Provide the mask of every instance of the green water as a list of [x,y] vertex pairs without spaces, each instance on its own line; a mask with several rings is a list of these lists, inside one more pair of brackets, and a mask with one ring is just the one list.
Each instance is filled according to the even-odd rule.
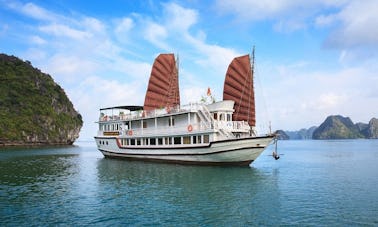
[[268,149],[249,167],[207,167],[137,162],[106,159],[96,149],[94,142],[79,142],[73,147],[22,149],[0,149],[0,226],[89,225],[93,226],[116,225],[213,226],[307,225],[348,226],[353,225],[378,226],[378,140],[345,140],[341,141],[280,141],[279,152],[284,154],[277,162],[270,155],[272,150]]

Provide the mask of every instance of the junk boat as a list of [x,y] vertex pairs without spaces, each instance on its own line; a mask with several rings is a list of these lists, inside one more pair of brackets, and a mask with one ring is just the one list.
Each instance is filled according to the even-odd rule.
[[[255,104],[253,84],[254,51],[251,58],[247,55],[234,58],[230,64],[226,73],[224,85],[223,101],[209,103],[205,102],[180,105],[180,99],[178,77],[178,68],[174,54],[161,54],[155,59],[152,69],[143,106],[119,106],[100,109],[100,115],[98,123],[99,129],[95,140],[98,148],[106,158],[123,158],[136,160],[168,162],[187,164],[214,165],[250,165],[274,139],[276,135],[268,134],[258,137],[255,128]],[[210,88],[207,95],[211,95]]]

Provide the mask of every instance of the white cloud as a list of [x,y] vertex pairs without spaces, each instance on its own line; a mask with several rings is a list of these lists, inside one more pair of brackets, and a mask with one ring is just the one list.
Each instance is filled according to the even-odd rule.
[[166,13],[166,17],[165,24],[169,27],[175,30],[181,31],[188,32],[191,26],[197,23],[197,19],[198,15],[197,11],[190,9],[184,8],[179,5],[175,3],[168,3],[163,5]]
[[147,40],[158,47],[164,50],[168,50],[169,48],[168,44],[166,43],[166,39],[168,35],[168,34],[165,27],[156,23],[149,21],[146,23],[146,27],[144,33],[146,41]]
[[348,98],[346,94],[342,94],[330,92],[327,93],[321,94],[320,95],[320,96],[311,101],[310,101],[307,106],[307,103],[302,103],[305,105],[301,106],[305,109],[309,108],[310,109],[321,111],[325,110],[328,111],[331,109],[335,109],[339,107],[344,105]]
[[[26,15],[27,15],[33,18],[43,20],[54,20],[56,17],[56,15],[32,3],[26,3],[26,4],[20,7],[19,10]],[[15,7],[18,7],[18,4],[16,4]]]
[[4,23],[2,23],[0,30],[0,37],[6,34],[9,28],[9,25]]
[[87,32],[71,28],[71,27],[66,25],[60,24],[51,24],[47,25],[41,26],[40,25],[39,30],[45,33],[59,37],[67,37],[73,39],[79,40],[83,40],[87,39],[91,37],[91,34]]
[[137,81],[131,82],[122,82],[115,80],[106,79],[106,76],[91,76],[86,78],[75,87],[67,91],[71,99],[75,100],[75,106],[82,115],[84,120],[84,124],[81,133],[80,139],[91,139],[97,134],[97,126],[94,121],[98,121],[99,113],[99,109],[105,107],[124,105],[138,105],[144,101],[144,96],[140,96],[141,83]]
[[41,48],[28,48],[24,54],[25,61],[26,59],[32,62],[33,66],[36,62],[42,61],[43,62],[45,62],[48,55],[48,53],[44,50]]
[[319,11],[324,7],[337,7],[341,6],[351,0],[337,0],[333,1],[325,0],[310,0],[306,1],[298,0],[280,0],[282,1],[270,0],[263,1],[255,0],[243,0],[239,1],[227,0],[218,0],[216,4],[221,13],[230,13],[235,15],[245,20],[255,21],[259,20],[274,19],[282,19],[288,16],[293,16],[293,14],[300,16],[306,13],[308,17],[314,14],[312,13]]
[[39,36],[38,35],[34,35],[30,37],[30,42],[35,44],[40,45],[46,44],[47,41]]
[[217,0],[217,6],[222,12],[235,14],[244,19],[250,20],[254,20],[271,19],[288,11],[294,6],[298,6],[298,1],[285,1],[287,0],[281,1],[259,1],[243,0],[239,1],[227,0]]
[[34,19],[46,21],[56,21],[60,19],[61,19],[60,16],[37,5],[33,3],[28,2],[30,3],[23,4],[17,1],[6,1],[5,4],[8,8],[13,10],[26,16],[30,17]]
[[74,83],[81,80],[85,76],[90,74],[96,71],[96,65],[89,59],[84,59],[79,57],[81,56],[69,55],[58,54],[51,57],[45,66],[45,70],[56,77],[60,82],[65,84]]
[[[243,0],[239,1],[227,0],[218,0],[216,3],[216,7],[221,14],[232,14],[237,20],[247,22],[245,23],[251,22],[264,21],[268,20],[273,22],[273,29],[278,32],[283,32],[285,33],[306,28],[311,25],[314,17],[324,9],[331,9],[341,7],[350,0],[337,0],[333,1],[325,0],[310,0],[306,1],[298,0],[282,0],[278,1],[274,0],[268,0],[264,1],[256,0]],[[325,17],[316,19],[318,25],[325,23]]]
[[[268,109],[269,114],[273,120],[272,124],[274,129],[298,130],[300,128],[318,125],[329,115],[339,114],[350,117],[354,122],[367,122],[373,117],[378,115],[378,109],[374,105],[378,100],[378,93],[373,91],[372,84],[378,84],[378,76],[375,72],[377,66],[372,63],[355,66],[349,66],[337,71],[322,69],[312,70],[310,73],[306,68],[312,66],[308,63],[303,65],[299,62],[298,64],[293,64],[289,66],[281,66],[271,69],[271,65],[267,65],[259,70],[263,75],[264,80],[262,84],[267,90],[264,98],[261,93],[257,92],[258,114],[264,109]],[[258,120],[260,123],[265,116],[258,115]],[[264,107],[263,99],[265,99],[268,106]]]
[[341,48],[366,47],[378,47],[378,30],[376,29],[378,26],[378,2],[374,0],[367,0],[365,1],[352,1],[338,13],[326,15],[321,15],[317,18],[316,22],[318,25],[337,26],[335,30],[329,36],[326,41],[326,45],[330,47]]
[[105,32],[105,26],[102,22],[95,18],[91,17],[84,17],[80,23],[80,26],[84,28],[85,30],[90,31],[93,33],[99,33],[101,34]]
[[119,21],[116,22],[115,33],[117,37],[118,40],[122,42],[126,42],[129,41],[130,32],[135,26],[134,20],[128,17],[124,17],[126,18],[123,18]]

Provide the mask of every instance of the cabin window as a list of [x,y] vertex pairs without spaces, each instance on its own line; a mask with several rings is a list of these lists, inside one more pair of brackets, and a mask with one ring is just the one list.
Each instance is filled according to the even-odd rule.
[[135,139],[131,139],[131,141],[130,139],[131,145],[135,145]]
[[137,145],[141,145],[141,140],[139,139],[137,139]]
[[196,137],[198,138],[198,143],[202,143],[202,137],[200,136]]
[[209,135],[204,135],[203,138],[204,136],[203,141],[205,143],[209,143]]
[[171,145],[172,143],[172,138],[170,137],[165,137],[165,145]]
[[217,120],[218,118],[218,117],[217,113],[214,113],[214,119]]
[[193,136],[193,144],[196,144],[197,142],[197,136]]
[[190,144],[190,136],[186,136],[184,137],[183,138],[183,144]]
[[227,121],[231,121],[231,114],[227,114]]
[[174,118],[170,118],[169,121],[168,125],[170,126],[174,126],[175,124]]
[[181,137],[174,137],[174,144],[181,144]]
[[157,139],[158,141],[158,145],[163,145],[163,138],[159,138]]
[[147,122],[143,121],[143,128],[147,128]]
[[154,138],[150,138],[150,145],[156,145],[156,139]]

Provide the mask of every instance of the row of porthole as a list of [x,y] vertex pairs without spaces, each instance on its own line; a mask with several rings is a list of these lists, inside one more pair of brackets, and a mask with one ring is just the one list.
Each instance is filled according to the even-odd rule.
[[101,144],[104,145],[106,145],[104,144],[108,145],[108,141],[99,141],[100,146]]

